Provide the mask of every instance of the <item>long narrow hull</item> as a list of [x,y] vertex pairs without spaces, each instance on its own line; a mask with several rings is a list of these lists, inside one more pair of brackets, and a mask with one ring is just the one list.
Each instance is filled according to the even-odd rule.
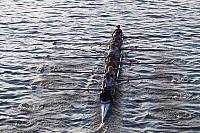
[[[111,101],[103,102],[101,100],[101,113],[102,123],[104,123],[104,121],[110,108],[112,104],[112,102]],[[118,66],[117,74],[116,75],[116,79],[118,79],[121,67],[122,57],[123,53],[122,55],[122,50],[120,53],[120,58]],[[113,90],[113,94],[111,95],[114,95],[115,91],[115,87]],[[124,42],[121,42],[121,46],[122,44]]]
[[103,103],[101,103],[101,109],[102,123],[103,123],[106,116],[110,108],[111,104],[110,100],[109,102]]

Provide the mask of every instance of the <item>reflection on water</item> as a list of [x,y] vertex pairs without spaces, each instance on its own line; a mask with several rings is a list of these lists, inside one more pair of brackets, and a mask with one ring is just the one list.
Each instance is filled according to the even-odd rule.
[[[0,4],[0,32],[0,38],[1,42],[0,49],[0,121],[0,131],[5,133],[14,132],[125,132],[198,132],[200,128],[199,99],[200,70],[199,57],[200,53],[199,40],[200,23],[199,12],[200,3],[194,0],[190,1],[131,1],[127,0],[123,2],[113,1],[60,1],[56,0],[48,1],[9,1],[3,0]],[[104,59],[99,57],[104,57],[107,53],[108,42],[116,24],[121,24],[126,38],[123,47],[131,50],[124,50],[124,56],[122,72],[120,76],[122,80],[118,85],[114,103],[109,113],[109,116],[105,124],[101,129],[97,131],[100,124],[100,112],[99,91],[87,91],[88,89],[99,89],[101,86],[102,74],[104,66]],[[152,49],[150,50],[138,50],[140,49]],[[164,49],[167,51],[162,51],[157,49]]]

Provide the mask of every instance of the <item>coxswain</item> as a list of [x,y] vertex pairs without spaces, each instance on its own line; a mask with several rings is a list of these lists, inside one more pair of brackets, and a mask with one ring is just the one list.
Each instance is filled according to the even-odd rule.
[[118,28],[112,33],[112,35],[113,37],[118,36],[121,38],[122,38],[123,34],[122,30],[120,29],[120,25],[115,26]]

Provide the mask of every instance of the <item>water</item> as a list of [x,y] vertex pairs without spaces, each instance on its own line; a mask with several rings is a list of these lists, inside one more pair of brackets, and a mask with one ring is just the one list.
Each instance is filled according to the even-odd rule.
[[[200,100],[199,96],[200,80],[200,62],[199,58],[200,52],[200,20],[199,13],[200,1],[196,0],[186,0],[150,1],[140,0],[134,1],[128,0],[121,2],[113,0],[103,1],[72,1],[62,0],[14,1],[2,0],[0,4],[0,75],[0,131],[5,133],[18,132],[106,132],[174,132],[197,133],[200,129]],[[67,90],[68,89],[99,89],[101,82],[102,74],[94,74],[91,72],[102,72],[104,65],[104,58],[65,58],[76,56],[105,56],[107,47],[106,43],[109,41],[111,34],[117,24],[121,24],[125,36],[140,36],[135,39],[131,38],[125,39],[123,47],[128,48],[136,45],[140,48],[167,49],[170,51],[140,51],[128,50],[123,52],[129,57],[125,57],[120,78],[125,79],[131,79],[136,78],[136,80],[123,81],[119,83],[114,104],[110,111],[109,116],[105,124],[101,130],[97,131],[101,121],[99,95],[99,91]],[[127,64],[128,60],[133,60],[137,62],[149,62],[149,64]],[[77,73],[81,71],[86,71],[90,73]],[[154,62],[162,62],[159,64],[154,64]],[[69,73],[72,70],[77,72]]]

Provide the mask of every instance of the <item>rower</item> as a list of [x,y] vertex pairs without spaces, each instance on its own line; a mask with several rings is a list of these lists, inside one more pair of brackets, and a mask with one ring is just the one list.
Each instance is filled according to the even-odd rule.
[[111,65],[112,67],[115,71],[116,71],[118,67],[118,65],[114,58],[109,58],[107,65],[106,63],[105,71],[108,71],[108,69]]
[[112,99],[112,95],[108,92],[104,90],[103,89],[100,95],[100,98],[101,102],[110,102]]
[[112,41],[114,45],[120,49],[121,47],[122,42],[122,38],[120,37],[119,36],[119,35],[115,36],[114,36]]
[[108,55],[105,57],[105,62],[107,62],[112,58],[115,60],[117,60],[114,52],[113,51],[109,51]]
[[120,46],[121,48],[120,43],[119,41],[115,39],[115,37],[113,37],[113,38],[110,42],[109,49],[111,46],[112,45],[113,45],[119,48]]
[[118,35],[121,39],[123,35],[122,29],[121,31],[120,26],[120,25],[115,26],[118,28],[112,33],[113,38],[114,37]]
[[116,79],[116,72],[114,68],[112,67],[114,66],[109,66],[107,72],[105,73],[111,75],[111,76],[115,81]]
[[115,59],[119,60],[120,56],[120,52],[118,47],[116,46],[115,45],[114,43],[110,45],[110,50],[109,51],[114,53],[115,57]]
[[105,59],[105,62],[108,62],[110,58],[112,58],[116,61],[118,61],[120,57],[120,52],[118,48],[119,47],[116,47],[113,43],[112,45],[111,43],[109,52]]
[[105,78],[102,83],[102,89],[103,87],[104,91],[108,91],[111,95],[113,90],[112,89],[115,84],[114,85],[114,80],[110,74],[106,73],[105,76]]

